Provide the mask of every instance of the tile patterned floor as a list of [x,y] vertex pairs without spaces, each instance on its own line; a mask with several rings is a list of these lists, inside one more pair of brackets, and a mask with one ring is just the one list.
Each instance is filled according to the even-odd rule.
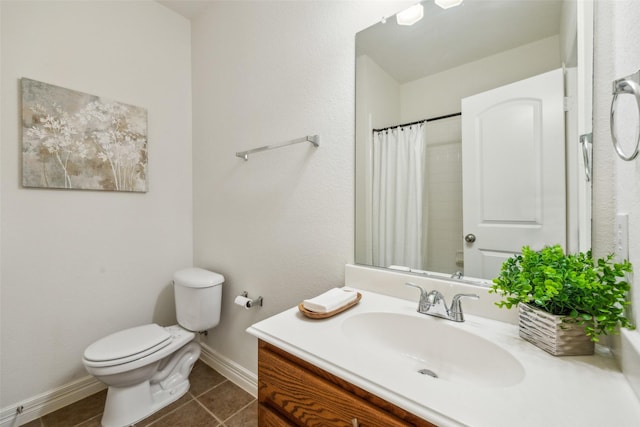
[[[190,376],[191,387],[188,393],[177,401],[135,425],[137,427],[151,426],[158,427],[257,427],[257,402],[255,398],[225,378],[220,374],[199,360],[194,366]],[[106,397],[106,389],[66,407],[23,425],[27,427],[100,427],[100,421]]]

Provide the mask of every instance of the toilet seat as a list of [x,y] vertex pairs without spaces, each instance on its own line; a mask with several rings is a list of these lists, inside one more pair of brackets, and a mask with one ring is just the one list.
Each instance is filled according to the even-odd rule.
[[150,355],[169,345],[171,342],[172,335],[164,328],[156,324],[149,324],[120,331],[98,340],[87,348],[84,353],[84,362],[86,366],[93,367],[106,367],[124,364]]

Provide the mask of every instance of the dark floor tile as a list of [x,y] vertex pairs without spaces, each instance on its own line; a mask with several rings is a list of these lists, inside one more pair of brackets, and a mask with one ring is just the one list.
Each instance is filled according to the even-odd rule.
[[43,427],[65,427],[74,426],[90,419],[102,413],[106,398],[106,390],[97,393],[45,416],[41,418]]
[[189,392],[194,396],[198,396],[225,381],[225,377],[224,377],[216,371],[201,361],[199,359],[194,365],[189,378],[191,386]]
[[200,403],[217,417],[224,421],[244,407],[254,399],[251,395],[239,387],[227,380],[211,390],[199,396],[197,399]]
[[256,399],[254,401],[227,420],[223,423],[227,427],[258,427],[258,414],[257,416],[258,404]]
[[98,416],[97,416],[78,425],[75,427],[101,427],[101,422],[102,414]]
[[[252,427],[257,426],[257,404],[252,396],[228,380],[216,371],[201,361],[197,361],[190,375],[191,386],[189,392],[173,403],[157,412],[141,422],[136,423],[136,427],[196,427],[200,426],[205,427],[227,426],[232,427]],[[104,390],[41,418],[23,425],[23,427],[99,427],[106,398],[106,390]],[[227,420],[224,424],[220,423]]]
[[193,401],[193,397],[188,393],[187,393],[174,402],[163,408],[141,421],[135,424],[136,427],[142,427],[147,426],[151,424],[155,421],[167,414],[187,403]]
[[193,400],[185,405],[184,405],[152,424],[152,427],[211,427],[220,426],[219,422],[198,403],[194,400]]
[[40,419],[37,419],[21,425],[23,427],[41,427],[42,425],[41,421]]

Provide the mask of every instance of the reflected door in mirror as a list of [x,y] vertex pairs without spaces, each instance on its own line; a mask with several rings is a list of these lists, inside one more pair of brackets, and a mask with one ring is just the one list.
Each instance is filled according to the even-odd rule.
[[475,236],[474,240],[465,242],[465,274],[475,277],[496,277],[505,259],[520,251],[525,244],[537,248],[556,243],[566,248],[566,213],[563,78],[562,70],[558,69],[469,97],[462,100],[462,111],[464,232]]

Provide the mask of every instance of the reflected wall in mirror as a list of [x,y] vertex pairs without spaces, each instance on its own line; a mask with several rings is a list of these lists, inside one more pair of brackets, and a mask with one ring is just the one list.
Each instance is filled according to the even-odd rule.
[[[526,244],[535,248],[558,243],[571,252],[590,249],[591,188],[578,136],[591,133],[591,88],[592,22],[590,6],[576,0],[474,0],[446,10],[424,0],[424,18],[412,26],[399,26],[394,18],[387,19],[356,34],[356,200],[355,262],[359,264],[454,274],[486,279],[495,278],[503,260]],[[583,143],[590,156],[590,145]]]

